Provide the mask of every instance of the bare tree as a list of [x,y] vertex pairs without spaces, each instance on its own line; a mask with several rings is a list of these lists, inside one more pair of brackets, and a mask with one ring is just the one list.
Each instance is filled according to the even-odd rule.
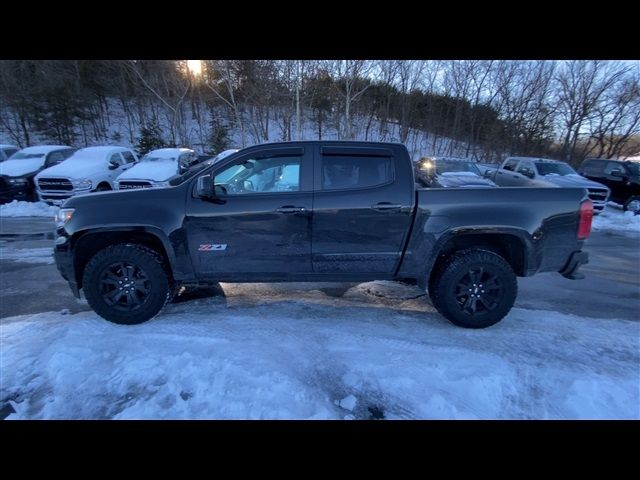
[[581,137],[589,134],[585,130],[590,120],[595,114],[599,103],[605,93],[611,88],[629,71],[631,67],[617,62],[595,61],[569,61],[565,63],[556,76],[558,84],[557,104],[563,140],[561,153],[562,157],[570,162],[574,160],[576,145]]
[[340,92],[344,102],[344,132],[342,137],[348,139],[352,139],[352,109],[353,105],[371,85],[370,80],[365,77],[373,70],[374,63],[366,60],[341,60],[332,62],[333,70],[336,80],[340,85]]
[[640,75],[636,72],[630,72],[602,96],[589,123],[590,136],[589,140],[585,142],[581,157],[592,156],[611,158],[620,156],[625,146],[634,135],[640,134]]
[[133,60],[126,63],[128,67],[137,77],[143,86],[157,98],[168,111],[170,140],[172,144],[184,143],[186,139],[186,130],[184,125],[183,104],[191,87],[192,80],[186,65],[186,61],[137,61]]
[[237,100],[235,93],[238,88],[240,83],[239,62],[231,60],[209,60],[204,62],[205,66],[204,70],[206,86],[213,92],[216,97],[229,107],[233,116],[234,123],[241,133],[241,146],[246,147],[246,138],[245,125],[242,117],[241,106]]

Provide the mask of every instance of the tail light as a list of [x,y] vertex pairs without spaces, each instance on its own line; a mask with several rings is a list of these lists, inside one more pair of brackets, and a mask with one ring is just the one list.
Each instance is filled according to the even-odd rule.
[[581,203],[578,230],[577,236],[578,240],[585,240],[589,236],[591,229],[593,214],[593,204],[591,200],[587,199]]

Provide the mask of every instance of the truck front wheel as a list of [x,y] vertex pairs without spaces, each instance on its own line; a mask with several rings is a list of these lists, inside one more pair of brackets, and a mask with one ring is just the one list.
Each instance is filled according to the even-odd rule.
[[511,266],[499,255],[491,251],[476,249],[470,249],[457,252],[442,262],[434,271],[429,283],[429,294],[433,304],[440,314],[456,325],[467,328],[485,328],[495,324],[508,314],[514,303],[517,293],[517,278]]
[[132,325],[144,322],[156,316],[169,300],[171,295],[171,284],[161,256],[154,251],[143,246],[130,244],[121,244],[108,247],[96,253],[86,265],[83,276],[83,289],[87,300],[92,309],[103,318],[114,323]]

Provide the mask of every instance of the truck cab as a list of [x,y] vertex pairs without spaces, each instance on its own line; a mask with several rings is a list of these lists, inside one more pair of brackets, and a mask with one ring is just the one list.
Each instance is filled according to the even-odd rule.
[[635,214],[640,214],[640,162],[636,161],[609,159],[596,159],[592,158],[584,160],[579,169],[578,172],[589,180],[596,181],[605,185],[611,190],[610,200],[622,205],[625,211],[631,211]]

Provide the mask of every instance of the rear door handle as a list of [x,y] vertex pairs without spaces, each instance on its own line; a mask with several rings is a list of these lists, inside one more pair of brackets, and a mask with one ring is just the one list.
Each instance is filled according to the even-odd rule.
[[287,214],[304,212],[306,208],[302,207],[288,206],[284,206],[277,209],[276,208],[276,212],[281,213]]
[[380,202],[380,203],[372,205],[371,208],[375,210],[381,211],[394,210],[398,210],[402,208],[402,205],[398,204],[392,204],[388,202]]

